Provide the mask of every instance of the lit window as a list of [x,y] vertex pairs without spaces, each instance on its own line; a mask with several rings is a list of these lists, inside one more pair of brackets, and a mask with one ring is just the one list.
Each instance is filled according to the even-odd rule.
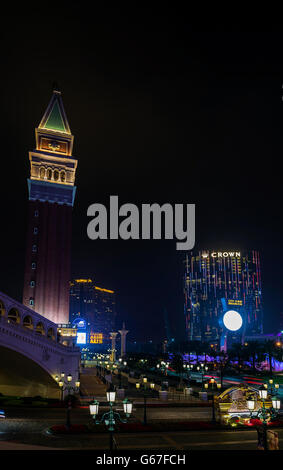
[[32,307],[34,304],[34,299],[32,298],[29,299],[29,303]]
[[32,247],[32,251],[35,252],[37,252],[37,245],[33,245]]
[[30,281],[30,285],[32,288],[35,287],[35,281]]
[[36,227],[34,227],[34,234],[38,234],[38,228]]
[[33,270],[36,269],[36,263],[34,262],[33,261],[32,265],[31,265]]

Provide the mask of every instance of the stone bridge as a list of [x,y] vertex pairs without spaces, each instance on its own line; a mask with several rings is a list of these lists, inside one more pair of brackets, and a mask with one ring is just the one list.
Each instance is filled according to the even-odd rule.
[[63,372],[67,375],[71,374],[73,378],[72,384],[79,379],[80,369],[80,352],[78,348],[64,345],[58,342],[57,325],[41,315],[11,298],[0,291],[0,393],[13,396],[37,396],[59,398],[61,391],[55,379]]

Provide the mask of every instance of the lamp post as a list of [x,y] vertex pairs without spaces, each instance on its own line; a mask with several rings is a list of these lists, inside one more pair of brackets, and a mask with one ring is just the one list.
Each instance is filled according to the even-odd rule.
[[64,391],[68,391],[67,400],[67,408],[66,423],[66,427],[70,429],[70,415],[72,406],[71,397],[71,393],[69,392],[75,392],[73,393],[79,392],[80,382],[81,381],[75,381],[75,386],[71,385],[73,378],[71,374],[68,374],[66,383],[64,380],[65,375],[63,371],[61,374],[61,378],[58,382],[58,384],[61,390],[61,401],[63,401],[63,395]]
[[273,379],[269,379],[268,384],[264,384],[264,386],[271,395],[272,395],[279,389],[279,385],[278,383],[274,383],[274,381]]
[[[214,394],[213,391],[214,391],[215,379],[211,378],[210,381],[204,384],[204,388],[207,390],[209,389],[209,385],[211,384],[212,392],[212,421],[211,419],[212,424],[214,424],[216,423],[215,410]],[[219,388],[218,385],[220,384],[217,384],[217,388]]]
[[117,419],[122,423],[126,423],[132,412],[132,403],[126,399],[123,402],[123,410],[125,414],[127,419],[122,419],[118,412],[114,411],[113,406],[115,402],[116,397],[116,393],[112,387],[110,387],[106,394],[110,409],[108,412],[104,413],[100,419],[97,418],[98,413],[99,409],[99,403],[96,399],[89,405],[90,413],[92,416],[95,424],[105,424],[107,427],[110,434],[109,444],[110,452],[113,453],[113,448],[115,425]]
[[[146,409],[147,401],[147,378],[145,377],[143,377],[142,382],[142,387],[141,389],[141,385],[138,381],[136,384],[136,389],[139,390],[143,391],[144,404],[144,408],[143,423],[145,426],[147,423],[147,407]],[[156,384],[152,383],[151,382],[150,387],[153,390]]]
[[272,407],[267,409],[265,405],[268,395],[267,387],[263,386],[259,388],[259,395],[262,404],[260,408],[256,409],[256,399],[252,395],[247,401],[248,410],[249,408],[251,418],[257,418],[261,421],[262,425],[263,437],[263,446],[264,450],[268,450],[267,439],[267,427],[268,419],[277,417],[281,404],[280,400],[275,396],[271,398],[272,403]]

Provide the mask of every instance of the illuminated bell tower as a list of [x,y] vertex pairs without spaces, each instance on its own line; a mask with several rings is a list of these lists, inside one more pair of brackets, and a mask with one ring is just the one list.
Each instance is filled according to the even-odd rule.
[[25,269],[23,299],[23,304],[33,309],[37,312],[56,323],[67,323],[69,319],[69,290],[71,247],[71,230],[72,208],[74,203],[76,187],[74,185],[77,160],[72,157],[73,139],[64,109],[60,91],[54,90],[51,99],[44,115],[39,125],[35,130],[36,140],[36,150],[29,152],[30,168],[30,177],[28,181],[29,203]]

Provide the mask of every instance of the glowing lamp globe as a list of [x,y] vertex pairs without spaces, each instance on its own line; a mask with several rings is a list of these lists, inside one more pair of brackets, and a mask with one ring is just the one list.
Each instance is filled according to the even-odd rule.
[[275,410],[279,410],[281,406],[281,402],[280,401],[277,397],[273,397],[272,400],[272,405]]
[[229,330],[232,331],[238,331],[242,326],[243,322],[242,317],[238,312],[233,310],[229,310],[224,314],[223,319],[224,326]]
[[133,406],[132,402],[131,402],[126,399],[123,402],[123,406],[125,414],[129,417],[130,416],[132,412],[132,408]]

